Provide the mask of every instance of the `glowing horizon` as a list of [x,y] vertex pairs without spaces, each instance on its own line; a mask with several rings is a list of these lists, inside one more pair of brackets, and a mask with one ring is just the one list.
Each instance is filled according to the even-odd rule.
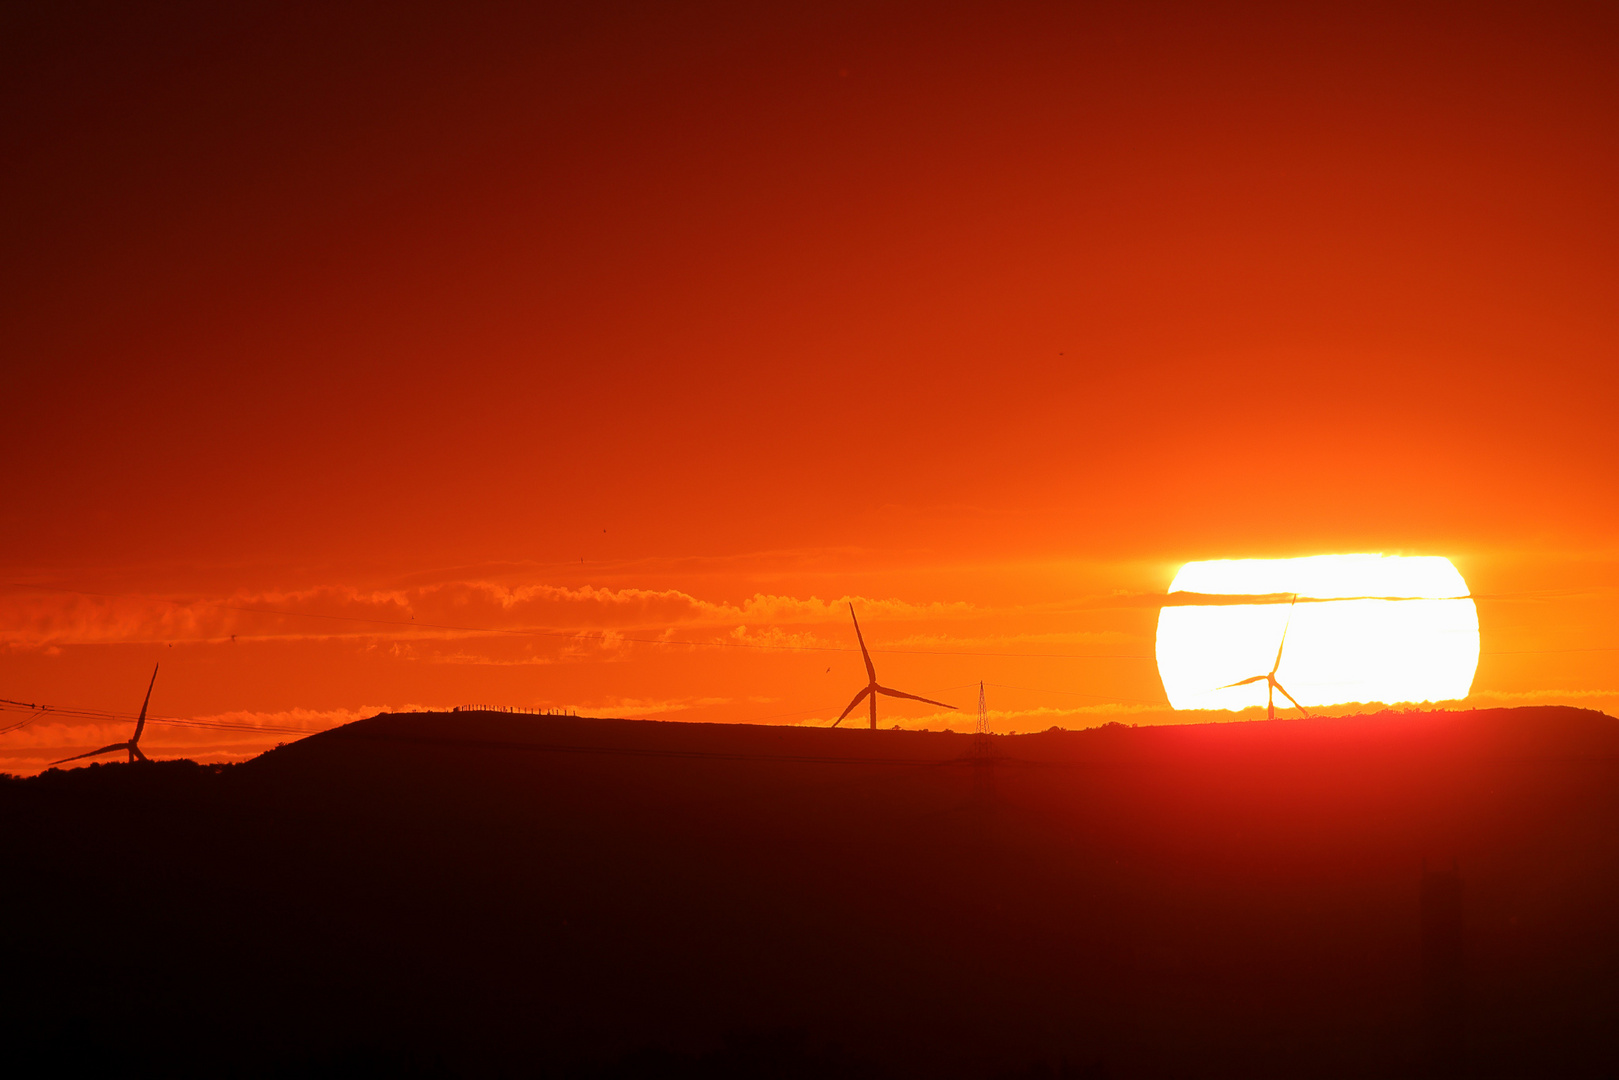
[[[1169,628],[1253,617],[1273,637],[1286,616],[1251,596],[1163,596],[1190,559],[1409,550],[1453,557],[1492,632],[1468,705],[1580,704],[1618,716],[1619,492],[1609,434],[1619,383],[1606,225],[1619,159],[1592,152],[1612,131],[1594,47],[1615,35],[1608,17],[1492,12],[1455,40],[1455,13],[1391,10],[1371,20],[1328,11],[1159,13],[1132,5],[804,5],[644,5],[645,20],[604,6],[508,5],[497,19],[394,4],[388,20],[292,7],[269,34],[236,5],[126,5],[115,34],[71,5],[32,4],[8,69],[20,88],[6,153],[12,227],[0,255],[10,458],[0,570],[0,700],[0,727],[0,771],[21,774],[128,737],[154,662],[163,663],[141,747],[151,756],[240,761],[289,737],[382,712],[480,702],[701,722],[830,725],[866,677],[843,602],[853,601],[885,682],[939,701],[986,680],[998,730],[1184,722],[1221,716],[1174,711],[1153,660],[1161,605]],[[1233,650],[1187,696],[1269,669],[1275,642]],[[1299,606],[1284,685],[1299,693],[1313,625],[1336,602]],[[972,708],[942,718],[911,702],[892,714],[905,727],[975,726]],[[1384,695],[1463,693],[1458,685],[1383,689]]]
[[[1223,560],[1186,563],[1176,575],[1168,591],[1223,595],[1295,594],[1308,603],[1165,606],[1159,616],[1156,650],[1160,679],[1173,708],[1238,710],[1266,704],[1264,681],[1241,686],[1226,685],[1271,671],[1285,629],[1287,637],[1276,679],[1303,706],[1460,700],[1469,694],[1480,654],[1477,612],[1464,579],[1448,558],[1348,554],[1274,560]],[[1292,706],[1278,693],[1278,710]]]

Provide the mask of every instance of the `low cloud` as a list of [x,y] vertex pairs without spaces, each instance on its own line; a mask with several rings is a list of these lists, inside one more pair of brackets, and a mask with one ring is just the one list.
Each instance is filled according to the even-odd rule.
[[734,699],[723,697],[692,697],[668,699],[648,699],[609,697],[579,707],[578,711],[589,714],[633,718],[682,712],[696,709],[731,704]]
[[357,639],[453,639],[492,634],[573,639],[562,648],[616,648],[635,635],[699,632],[762,634],[781,627],[803,627],[845,619],[850,602],[869,618],[895,622],[964,618],[981,613],[970,604],[843,596],[827,600],[758,593],[738,603],[703,599],[680,590],[453,581],[396,589],[363,589],[331,585],[300,590],[245,592],[216,597],[117,596],[13,587],[0,597],[0,643],[16,649],[56,649],[63,645]]
[[[272,711],[235,710],[183,718],[151,716],[139,745],[152,758],[186,758],[209,763],[244,760],[286,742],[392,710],[381,705],[352,708],[296,708]],[[51,762],[131,738],[134,719],[72,720],[47,714],[0,737],[0,771],[28,775],[48,767]],[[125,755],[111,752],[101,757],[74,763],[70,767],[121,760]],[[397,711],[413,711],[420,706],[400,706]]]
[[1065,645],[1120,644],[1138,641],[1131,635],[1115,631],[1094,632],[1070,632],[1024,633],[969,636],[958,636],[942,634],[914,634],[886,642],[885,647],[892,649],[909,646],[949,649],[990,648],[1006,648],[1028,645]]
[[1470,694],[1467,700],[1471,703],[1486,701],[1509,703],[1556,703],[1574,700],[1586,701],[1608,699],[1619,700],[1619,690],[1570,690],[1550,689],[1551,690],[1507,691],[1477,690]]

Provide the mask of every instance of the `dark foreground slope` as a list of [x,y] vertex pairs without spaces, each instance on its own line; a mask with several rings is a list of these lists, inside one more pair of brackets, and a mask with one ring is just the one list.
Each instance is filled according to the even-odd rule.
[[[483,714],[377,716],[224,770],[179,763],[103,766],[0,784],[6,963],[0,1010],[7,1060],[38,1070],[179,1074],[749,1075],[1112,1076],[1600,1075],[1619,1063],[1610,1032],[1619,1004],[1619,722],[1596,712],[1548,708],[1148,729],[1113,728],[1000,738],[988,792],[962,735],[670,724]],[[1459,868],[1461,923],[1422,930],[1423,862]]]

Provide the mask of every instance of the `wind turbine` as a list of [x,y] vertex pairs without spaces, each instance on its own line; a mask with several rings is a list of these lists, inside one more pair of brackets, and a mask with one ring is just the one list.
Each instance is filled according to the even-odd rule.
[[1309,717],[1308,713],[1277,680],[1277,673],[1281,662],[1287,634],[1290,624],[1292,609],[1298,599],[1295,593],[1289,612],[1273,667],[1267,673],[1247,678],[1218,688],[1230,688],[1265,681],[1267,685],[1267,720],[1274,720],[1274,693],[1279,690],[1304,716]]
[[878,694],[920,701],[953,710],[954,706],[924,698],[913,694],[902,692],[879,685],[876,678],[874,666],[864,643],[851,602],[850,608],[869,680],[868,685],[859,692],[831,727],[836,727],[863,699],[870,698],[870,728],[875,731],[877,724],[876,698]]
[[120,750],[127,750],[130,762],[149,760],[138,747],[138,741],[144,728],[147,708],[159,665],[154,665],[154,672],[136,724],[134,735],[129,741],[109,745],[90,752],[58,760],[49,764],[54,765],[99,755]]

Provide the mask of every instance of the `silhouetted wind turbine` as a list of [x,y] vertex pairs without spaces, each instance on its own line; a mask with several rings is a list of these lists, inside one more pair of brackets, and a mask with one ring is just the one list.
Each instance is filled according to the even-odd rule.
[[884,687],[878,684],[873,663],[865,646],[851,602],[849,606],[869,679],[868,685],[858,693],[832,726],[836,727],[863,699],[870,698],[870,726],[874,731],[877,726],[876,698],[878,694],[919,701],[954,710],[955,706]]
[[120,750],[128,750],[130,763],[148,760],[138,746],[138,741],[144,728],[147,709],[159,665],[154,665],[154,672],[136,724],[134,735],[129,741],[110,745],[90,752],[58,760],[49,764],[53,765],[95,756]]
[[1290,624],[1292,608],[1296,603],[1297,595],[1295,594],[1284,629],[1274,665],[1268,673],[1247,678],[1218,688],[1230,688],[1265,681],[1267,685],[1267,720],[1274,720],[1274,691],[1280,691],[1305,717],[1310,714],[1293,698],[1277,679],[1277,673],[1281,662],[1287,634]]

